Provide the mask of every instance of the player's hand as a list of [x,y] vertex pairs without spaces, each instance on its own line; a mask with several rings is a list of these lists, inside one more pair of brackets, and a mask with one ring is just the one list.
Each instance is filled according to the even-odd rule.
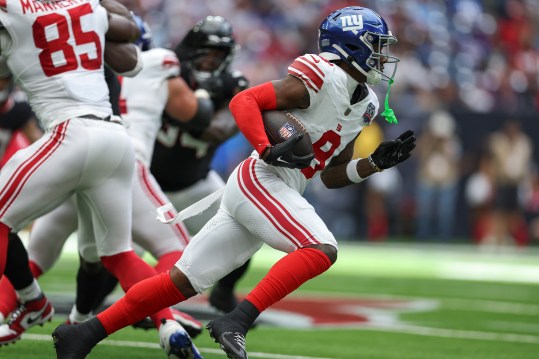
[[300,169],[308,167],[314,158],[314,153],[304,156],[297,156],[293,154],[293,150],[296,143],[302,139],[304,135],[303,133],[295,133],[285,141],[270,147],[263,153],[263,160],[267,163],[276,166],[290,168],[296,168]]
[[408,130],[399,136],[397,139],[389,141],[382,142],[370,156],[370,159],[375,166],[380,170],[390,168],[406,160],[411,156],[411,151],[416,147],[415,143],[416,139],[412,130]]

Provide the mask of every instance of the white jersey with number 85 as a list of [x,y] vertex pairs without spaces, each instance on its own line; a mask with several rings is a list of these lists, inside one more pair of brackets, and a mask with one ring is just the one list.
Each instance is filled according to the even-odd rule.
[[[0,31],[0,43],[3,55],[9,56],[8,66],[16,81],[27,93],[31,106],[45,128],[49,129],[71,118],[83,115],[92,114],[102,117],[110,115],[112,111],[109,101],[107,86],[103,75],[96,77],[96,73],[103,74],[103,55],[105,43],[104,35],[109,27],[106,10],[99,5],[99,0],[70,0],[57,2],[21,1],[6,0],[0,14],[0,20],[5,30]],[[31,33],[28,32],[28,22],[31,22]],[[29,36],[19,36],[25,33]]]

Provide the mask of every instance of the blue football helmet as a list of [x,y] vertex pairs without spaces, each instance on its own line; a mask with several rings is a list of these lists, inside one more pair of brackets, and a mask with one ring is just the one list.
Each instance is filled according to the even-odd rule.
[[131,12],[132,16],[136,23],[141,33],[138,39],[133,43],[141,49],[141,51],[146,51],[153,48],[152,34],[149,25],[139,16]]
[[[329,60],[342,60],[354,67],[367,77],[367,84],[376,85],[383,79],[387,81],[392,80],[395,75],[399,58],[389,55],[389,45],[396,43],[397,39],[391,33],[384,19],[375,12],[367,8],[355,6],[340,9],[330,14],[321,24],[319,28],[319,51]],[[394,64],[391,76],[384,74],[380,58],[385,58],[386,63]]]

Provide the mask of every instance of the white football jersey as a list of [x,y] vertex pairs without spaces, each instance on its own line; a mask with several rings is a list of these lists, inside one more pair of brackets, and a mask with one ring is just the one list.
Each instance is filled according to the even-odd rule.
[[158,132],[161,126],[161,118],[169,96],[167,79],[179,76],[179,62],[174,52],[161,48],[156,48],[142,53],[143,68],[135,77],[122,79],[122,87],[120,101],[122,116],[129,125],[128,132],[132,139],[137,157],[145,164],[149,166],[152,156],[154,143]]
[[296,109],[288,111],[303,123],[311,139],[315,156],[310,166],[302,170],[279,167],[274,167],[274,171],[286,182],[302,194],[308,181],[319,174],[330,162],[332,158],[340,154],[343,149],[356,137],[364,126],[370,124],[377,114],[379,106],[378,98],[372,89],[367,86],[369,93],[365,98],[353,105],[350,104],[350,100],[356,88],[359,84],[339,67],[331,63],[318,55],[307,54],[297,58],[288,68],[288,73],[302,80],[308,90],[310,97],[310,106],[306,109]]
[[106,117],[112,113],[109,101],[108,91],[103,72],[103,57],[105,42],[105,34],[108,29],[107,11],[99,5],[99,0],[74,0],[51,2],[6,0],[1,2],[0,21],[5,29],[0,31],[0,44],[2,55],[7,58],[7,64],[17,84],[27,93],[30,105],[46,129],[51,128],[70,118],[88,114]]

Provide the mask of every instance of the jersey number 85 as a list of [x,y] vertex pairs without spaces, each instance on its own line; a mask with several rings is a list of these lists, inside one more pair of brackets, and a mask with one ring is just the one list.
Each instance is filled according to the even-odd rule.
[[[83,4],[83,5],[67,10],[69,17],[71,21],[69,22],[67,16],[56,13],[52,13],[38,17],[32,26],[32,30],[35,46],[42,50],[39,55],[39,60],[45,75],[49,77],[69,71],[76,70],[80,66],[87,70],[95,70],[100,69],[103,61],[101,53],[102,47],[98,34],[93,31],[82,31],[81,18],[82,17],[93,12],[90,4]],[[91,58],[88,53],[84,53],[77,55],[74,48],[70,43],[71,34],[73,34],[76,46],[88,44],[94,44],[96,52],[95,58]],[[47,27],[56,26],[58,37],[48,41],[46,34]],[[59,64],[53,60],[53,54],[62,52],[64,60]],[[71,23],[71,29],[68,28]]]

